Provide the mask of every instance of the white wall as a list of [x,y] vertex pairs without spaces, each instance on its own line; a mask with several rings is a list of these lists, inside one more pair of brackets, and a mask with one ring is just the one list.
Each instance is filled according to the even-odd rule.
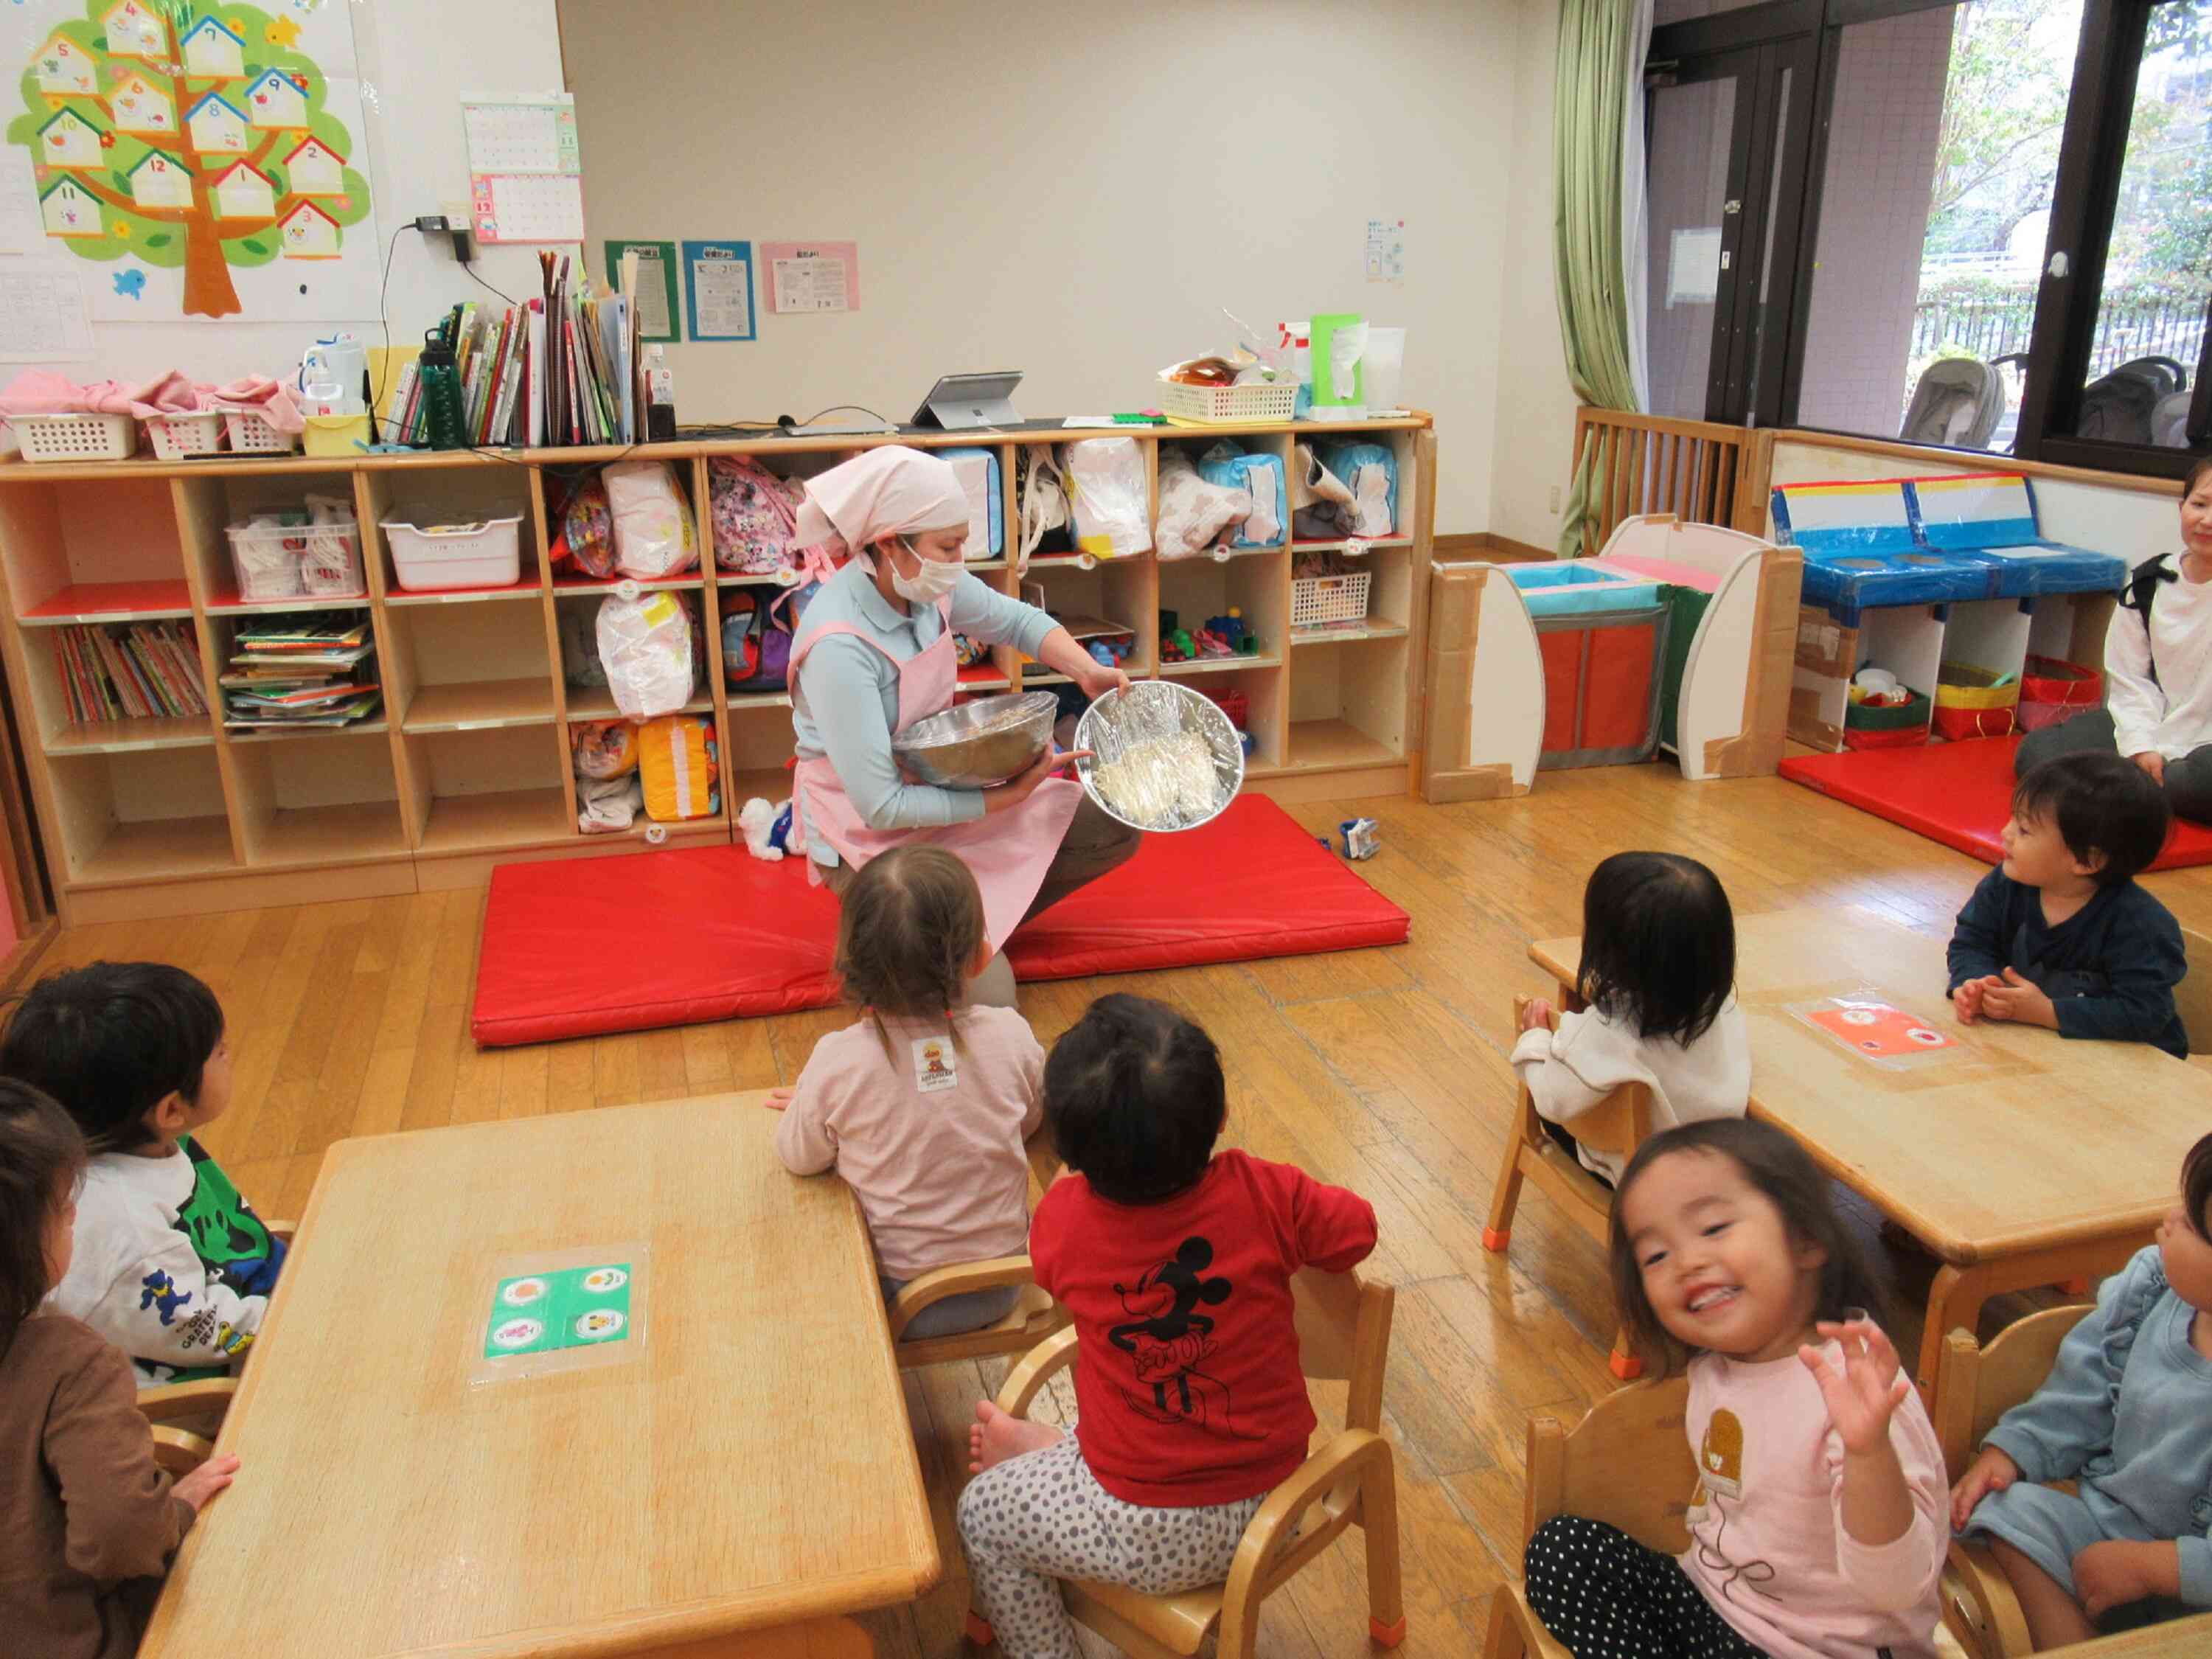
[[1556,306],[1553,270],[1553,90],[1558,25],[1558,0],[1522,0],[1515,11],[1512,53],[1511,193],[1498,251],[1505,272],[1495,328],[1498,388],[1492,483],[1486,527],[1498,536],[1549,549],[1556,544],[1561,516],[1550,497],[1569,480],[1576,398],[1566,376]]
[[[1255,324],[1340,309],[1409,328],[1404,398],[1436,413],[1440,447],[1438,530],[1474,532],[1489,526],[1504,291],[1534,259],[1548,310],[1550,237],[1521,234],[1529,172],[1549,177],[1550,0],[1035,0],[1022,7],[967,0],[896,8],[872,0],[735,7],[715,0],[561,0],[567,64],[576,100],[593,240],[843,239],[859,242],[862,309],[848,317],[760,317],[758,342],[672,348],[681,421],[797,416],[848,400],[903,420],[940,373],[1009,368],[1027,372],[1016,402],[1030,416],[1141,408],[1160,366],[1225,343],[1223,305]],[[1404,285],[1368,284],[1362,264],[1366,220],[1386,215],[1409,222]],[[1555,409],[1514,406],[1504,420],[1543,424],[1545,447],[1565,453],[1571,431]],[[1546,106],[1531,118],[1516,109],[1530,52],[1541,52]]]
[[[364,100],[377,222],[386,242],[402,221],[465,204],[469,192],[466,148],[459,100],[462,90],[542,91],[561,87],[562,68],[553,0],[377,0],[353,6],[358,55],[377,97]],[[93,358],[86,363],[48,366],[82,378],[142,379],[173,366],[202,379],[222,381],[251,372],[282,375],[296,368],[301,350],[324,328],[301,323],[260,324],[233,320],[94,325]],[[411,230],[402,236],[393,256],[387,309],[394,343],[415,343],[447,308],[461,299],[493,297],[470,280],[446,248],[435,251]],[[489,281],[520,298],[538,278],[534,249],[483,249],[477,267]],[[381,342],[376,318],[342,320],[373,344]],[[12,377],[20,366],[0,362],[0,382]],[[103,268],[79,262],[94,277]]]

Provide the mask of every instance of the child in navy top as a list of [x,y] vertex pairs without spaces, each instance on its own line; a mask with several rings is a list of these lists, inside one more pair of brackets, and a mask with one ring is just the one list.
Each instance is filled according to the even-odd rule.
[[1218,1051],[1203,1031],[1163,1004],[1129,995],[1101,998],[1051,1051],[1043,1078],[1046,1122],[1070,1172],[1051,1187],[1031,1222],[1030,1252],[1037,1282],[1069,1310],[1078,1339],[1073,1375],[1079,1418],[1073,1435],[1008,1416],[984,1401],[970,1437],[975,1478],[962,1493],[957,1516],[979,1601],[1009,1659],[1075,1659],[1077,1651],[1055,1579],[1068,1577],[1121,1583],[1149,1595],[1173,1594],[1225,1578],[1246,1528],[1271,1491],[1304,1462],[1316,1420],[1298,1360],[1291,1279],[1304,1266],[1343,1272],[1365,1258],[1377,1239],[1373,1207],[1353,1194],[1239,1151],[1213,1152],[1226,1112]]
[[2143,1042],[2185,1058],[2189,1042],[2175,1006],[2173,988],[2187,969],[2179,929],[2171,913],[2132,878],[2157,858],[2171,818],[2165,795],[2142,769],[2113,752],[2061,755],[2031,769],[2017,787],[2002,837],[2006,858],[1978,886],[1960,915],[1948,953],[1950,994],[1960,1021],[2007,1020],[2051,1028],[2068,1037]]

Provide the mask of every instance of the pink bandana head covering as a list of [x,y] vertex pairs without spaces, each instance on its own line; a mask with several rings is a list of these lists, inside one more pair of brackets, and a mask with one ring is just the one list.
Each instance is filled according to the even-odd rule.
[[969,502],[955,469],[942,459],[917,450],[896,446],[875,448],[805,482],[805,499],[799,509],[794,543],[807,547],[836,536],[852,553],[860,554],[882,536],[967,527],[969,522]]

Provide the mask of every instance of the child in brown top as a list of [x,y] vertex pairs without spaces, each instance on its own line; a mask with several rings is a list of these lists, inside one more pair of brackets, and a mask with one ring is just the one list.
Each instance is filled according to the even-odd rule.
[[18,1082],[0,1079],[0,1620],[10,1650],[65,1659],[127,1659],[134,1651],[169,1561],[202,1505],[232,1480],[236,1457],[214,1457],[174,1484],[155,1464],[149,1428],[136,1407],[136,1382],[130,1361],[79,1321],[39,1308],[69,1267],[76,1191],[88,1157],[73,1121],[48,1096]]

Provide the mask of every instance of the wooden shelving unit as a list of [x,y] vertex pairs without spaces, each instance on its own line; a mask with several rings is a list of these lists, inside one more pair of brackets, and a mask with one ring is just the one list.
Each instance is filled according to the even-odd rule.
[[[607,690],[568,685],[562,670],[561,621],[622,585],[552,570],[548,526],[566,478],[629,453],[611,448],[329,459],[234,456],[204,461],[0,465],[0,635],[51,875],[64,920],[73,924],[476,884],[502,860],[634,852],[659,835],[643,821],[628,836],[578,832],[568,726],[617,714]],[[1317,542],[1164,563],[1151,554],[1086,568],[1074,557],[976,562],[969,569],[1002,592],[1039,584],[1054,611],[1106,617],[1135,633],[1129,672],[1245,693],[1253,735],[1252,786],[1288,799],[1402,793],[1419,773],[1419,677],[1433,524],[1436,446],[1422,417],[1394,422],[851,439],[685,441],[648,451],[675,464],[691,497],[702,548],[711,550],[708,459],[749,453],[785,474],[806,475],[878,443],[993,445],[999,453],[1009,548],[1020,524],[1015,459],[1021,447],[1129,434],[1144,448],[1156,507],[1158,444],[1202,451],[1224,438],[1290,461],[1295,442],[1352,434],[1394,447],[1400,467],[1400,534],[1372,543],[1370,617],[1361,628],[1290,633],[1293,557]],[[258,613],[354,608],[370,614],[386,703],[380,718],[348,728],[232,732],[216,716],[84,725],[68,721],[51,629],[68,624],[191,619],[210,702],[238,623]],[[730,694],[721,678],[720,621],[725,593],[775,587],[775,579],[702,569],[637,585],[678,592],[699,611],[706,660],[687,711],[714,720],[723,775],[721,810],[713,817],[665,827],[665,845],[726,844],[745,799],[787,796],[793,739],[789,693]],[[364,599],[242,602],[223,529],[262,507],[299,504],[309,492],[354,501],[370,591]],[[512,586],[414,593],[398,587],[382,520],[438,521],[522,513],[524,571]],[[1261,635],[1255,657],[1160,664],[1159,611],[1167,608],[1192,627],[1235,605]],[[979,696],[1060,682],[1003,647],[962,675],[961,694]]]

